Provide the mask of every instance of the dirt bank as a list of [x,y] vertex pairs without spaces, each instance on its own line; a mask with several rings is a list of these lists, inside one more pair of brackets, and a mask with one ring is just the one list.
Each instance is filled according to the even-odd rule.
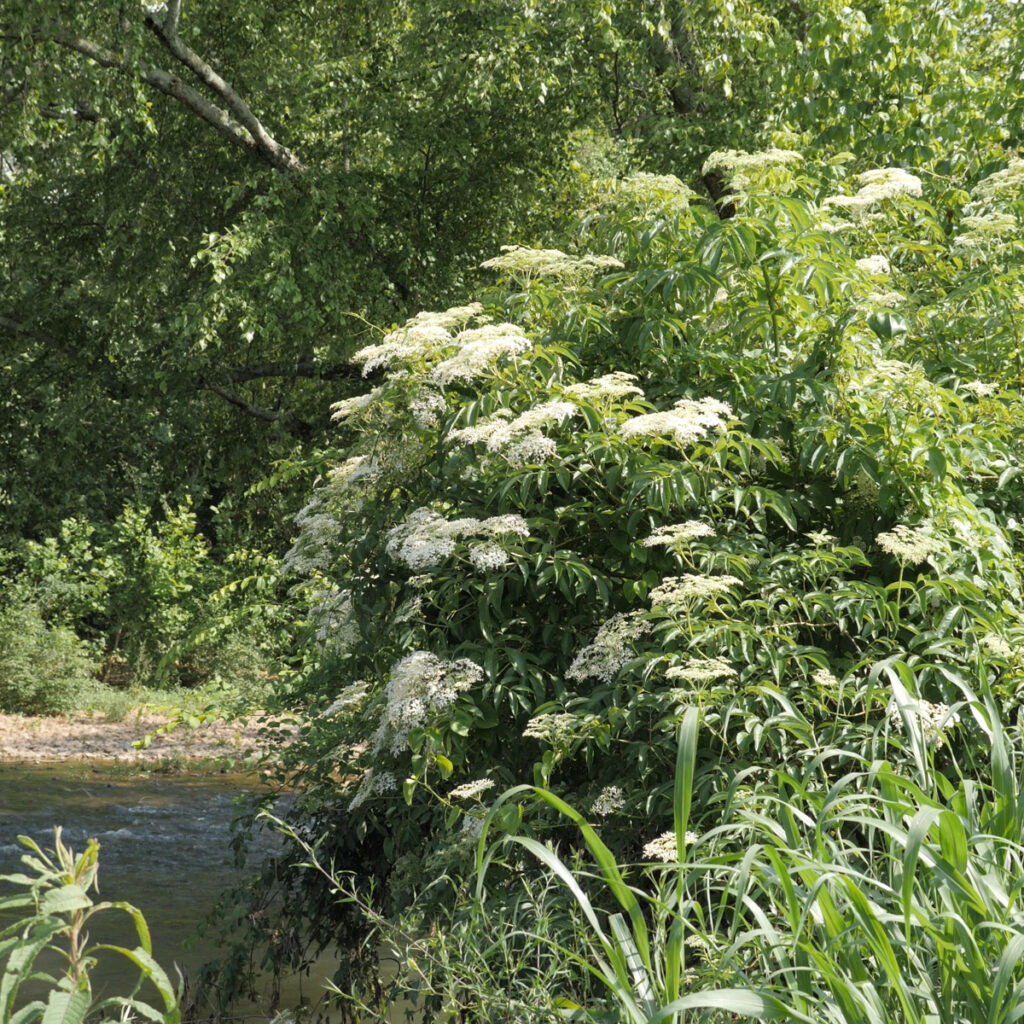
[[219,721],[202,724],[194,728],[182,727],[154,737],[150,746],[144,749],[136,749],[133,744],[169,721],[165,716],[146,712],[133,712],[121,720],[111,721],[99,714],[51,718],[0,714],[0,762],[36,763],[53,761],[90,760],[142,765],[180,759],[189,760],[224,758],[238,761],[265,748],[264,722],[257,718],[243,722],[227,723]]

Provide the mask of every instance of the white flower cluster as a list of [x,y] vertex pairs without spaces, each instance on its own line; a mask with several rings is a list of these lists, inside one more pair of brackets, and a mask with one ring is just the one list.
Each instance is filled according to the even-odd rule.
[[688,543],[696,539],[716,536],[714,529],[708,525],[698,520],[691,520],[680,524],[666,525],[658,527],[642,542],[644,547],[654,547],[658,546],[675,547]]
[[896,290],[888,289],[879,291],[871,291],[866,295],[862,306],[872,310],[880,308],[885,309],[896,309],[906,304],[906,296]]
[[975,203],[983,203],[1015,200],[1024,195],[1024,159],[1012,157],[1008,167],[989,176],[978,183],[970,192]]
[[484,326],[463,331],[454,338],[453,343],[457,349],[456,353],[436,365],[431,374],[432,380],[443,387],[458,382],[470,382],[490,372],[502,357],[522,354],[531,348],[532,344],[519,326],[508,323]]
[[[334,561],[339,524],[338,516],[331,511],[332,504],[339,496],[367,486],[381,471],[381,464],[366,456],[354,456],[329,471],[323,484],[317,488],[311,500],[296,515],[294,520],[299,532],[295,542],[282,561],[282,570],[285,575],[309,575],[327,570]],[[346,504],[350,509],[359,503],[348,497]]]
[[328,486],[334,494],[347,490],[354,484],[367,478],[373,477],[379,474],[380,468],[371,458],[365,455],[355,455],[329,470],[327,474]]
[[666,672],[666,678],[670,680],[682,680],[699,683],[715,681],[726,678],[733,678],[737,676],[737,672],[725,662],[716,658],[707,659],[701,658],[693,658],[687,660],[686,664],[669,667]]
[[407,326],[439,326],[449,330],[462,327],[481,315],[484,307],[481,303],[472,303],[464,306],[453,307],[441,312],[424,311],[419,313],[407,322]]
[[1013,650],[1008,642],[1002,637],[997,634],[990,634],[981,637],[980,644],[995,656],[1009,660],[1013,658]]
[[709,397],[698,400],[683,399],[675,403],[672,410],[639,415],[624,422],[620,428],[621,435],[627,439],[670,435],[678,444],[686,444],[701,440],[711,429],[724,428],[732,412],[730,405]]
[[858,259],[855,262],[856,267],[863,272],[869,275],[876,276],[885,276],[891,274],[891,267],[887,258],[879,253]]
[[834,691],[838,690],[840,685],[839,681],[831,671],[825,668],[819,668],[812,673],[812,678],[817,685],[823,690]]
[[464,326],[483,312],[482,304],[475,303],[467,306],[454,307],[442,312],[421,312],[406,322],[404,326],[387,334],[379,344],[368,346],[356,352],[351,361],[363,367],[363,377],[379,369],[390,369],[395,363],[405,363],[435,356],[454,343],[450,331]]
[[603,788],[593,802],[591,808],[593,814],[602,817],[607,817],[623,809],[625,805],[625,799],[622,789],[616,785],[610,785]]
[[387,370],[397,363],[405,363],[434,356],[452,343],[452,336],[446,328],[437,324],[411,322],[405,326],[386,335],[380,344],[364,347],[353,355],[351,361],[361,367],[364,378],[379,369]]
[[859,175],[860,189],[854,196],[839,195],[826,198],[823,203],[827,207],[846,210],[859,219],[870,210],[884,202],[904,196],[919,197],[923,194],[921,179],[900,168],[871,169]]
[[341,422],[366,409],[370,406],[379,398],[383,390],[380,386],[366,393],[347,398],[334,403],[330,407],[332,414],[332,422]]
[[393,754],[399,754],[405,749],[409,733],[412,729],[425,724],[430,714],[446,710],[454,704],[459,694],[469,689],[483,678],[483,673],[479,666],[467,659],[445,661],[428,651],[414,651],[392,666],[388,683],[384,689],[384,707],[380,723],[371,742],[371,749],[377,753],[388,747]]
[[450,799],[463,800],[475,799],[492,788],[495,785],[492,779],[486,778],[485,778],[461,784],[450,791],[449,795]]
[[525,284],[533,279],[544,277],[553,278],[569,284],[576,284],[584,282],[596,273],[622,269],[624,265],[613,257],[605,255],[585,255],[581,257],[572,257],[557,249],[536,249],[515,245],[501,246],[502,255],[483,262],[480,267],[507,274],[511,278]]
[[[511,535],[522,537],[529,537],[529,529],[524,519],[516,514],[501,515],[481,520],[471,517],[448,520],[426,506],[413,511],[404,522],[388,531],[385,549],[390,557],[414,570],[426,569],[449,557],[455,552],[459,542],[471,538],[491,539]],[[478,568],[497,567],[508,562],[507,552],[494,542],[470,547],[469,557]],[[497,561],[499,551],[502,557]]]
[[815,547],[824,547],[833,545],[837,541],[837,537],[823,530],[805,533],[804,536],[808,538]]
[[638,396],[642,398],[644,393],[640,387],[636,385],[637,376],[621,371],[614,371],[605,375],[567,387],[564,392],[568,397],[581,401],[616,400],[631,396]]
[[[643,856],[648,860],[657,860],[667,863],[676,863],[678,854],[676,837],[676,833],[670,830],[663,833],[643,846]],[[698,836],[693,831],[686,831],[684,838],[684,845],[692,845],[697,842]]]
[[934,703],[921,699],[910,698],[909,703],[899,704],[894,697],[890,702],[888,708],[889,719],[893,728],[902,733],[904,726],[904,716],[911,720],[920,728],[923,739],[929,744],[933,744],[936,750],[941,749],[945,741],[945,731],[960,723],[959,715],[948,705],[941,703]]
[[960,389],[969,392],[977,398],[989,397],[998,392],[998,386],[993,384],[980,381],[969,381],[961,384]]
[[982,215],[966,216],[960,222],[960,232],[953,240],[954,247],[958,249],[974,250],[983,249],[999,249],[1019,234],[1018,222],[1014,216],[1003,213],[990,213]]
[[371,766],[362,776],[357,792],[349,805],[348,810],[352,812],[367,800],[373,796],[394,790],[397,786],[397,780],[392,772],[379,770]]
[[336,554],[336,543],[339,525],[336,516],[326,511],[326,488],[320,488],[309,503],[294,518],[299,530],[297,538],[282,560],[282,571],[284,575],[307,575],[328,570]]
[[608,190],[601,197],[606,202],[630,203],[646,207],[675,208],[686,207],[695,193],[676,177],[671,175],[657,175],[649,173],[641,173],[610,182]]
[[578,413],[578,408],[574,403],[566,401],[551,401],[535,406],[513,418],[511,411],[502,409],[470,426],[453,432],[452,439],[467,444],[484,443],[489,452],[500,453],[512,466],[519,467],[531,464],[541,464],[558,453],[555,441],[540,432],[542,426],[561,424]]
[[882,549],[902,562],[914,565],[924,563],[931,555],[944,551],[944,544],[926,528],[912,528],[902,524],[894,527],[892,531],[880,533],[875,539]]
[[340,696],[327,707],[322,713],[322,717],[329,718],[343,711],[352,711],[358,708],[365,700],[369,692],[369,684],[364,680],[358,680],[345,687]]
[[436,427],[441,417],[447,409],[447,403],[442,393],[431,388],[421,388],[409,399],[409,407],[415,422],[420,429],[427,430]]
[[803,162],[802,154],[792,150],[772,148],[756,153],[733,150],[713,152],[704,163],[701,175],[719,174],[737,189],[767,188],[788,183],[790,176],[787,169]]
[[699,600],[713,598],[729,591],[732,586],[741,585],[742,581],[730,575],[711,576],[688,574],[681,576],[664,578],[659,586],[651,590],[649,597],[653,606],[664,606],[671,610],[680,606],[689,606]]
[[574,714],[564,713],[547,713],[535,716],[529,720],[522,734],[523,738],[533,738],[541,740],[557,748],[566,746],[572,739],[582,735],[584,722]]
[[609,683],[625,665],[636,656],[630,644],[650,630],[649,623],[643,620],[637,612],[617,614],[602,624],[593,642],[579,651],[566,674],[567,679],[578,681],[592,678]]
[[338,654],[344,654],[358,644],[361,638],[359,628],[352,609],[351,594],[348,590],[330,589],[314,593],[309,613],[311,624],[315,626],[317,642],[322,650]]

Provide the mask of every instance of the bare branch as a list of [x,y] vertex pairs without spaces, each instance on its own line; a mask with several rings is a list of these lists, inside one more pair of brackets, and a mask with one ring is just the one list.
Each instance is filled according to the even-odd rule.
[[307,168],[287,148],[276,141],[233,87],[185,43],[180,38],[177,32],[177,24],[180,14],[181,0],[176,0],[168,5],[166,16],[161,21],[152,13],[146,15],[145,24],[173,56],[219,97],[238,122],[247,130],[265,155],[265,159],[280,170],[292,173],[303,173]]
[[201,390],[208,390],[257,419],[267,422],[278,422],[283,417],[280,412],[264,409],[254,405],[238,395],[206,380],[199,380],[196,386]]
[[[228,110],[219,107],[175,75],[141,61],[137,67],[129,60],[91,40],[58,30],[44,36],[58,45],[81,54],[98,64],[130,77],[137,75],[149,85],[176,100],[214,128],[227,139],[279,170],[290,173],[302,173],[307,169],[288,149],[273,139],[237,93],[211,68],[178,39],[173,29],[168,35],[151,14],[146,16],[146,23],[156,34],[166,48],[226,103]],[[175,17],[180,10],[180,0],[173,5]]]
[[325,380],[330,380],[346,377],[363,379],[359,368],[348,362],[343,362],[325,366],[312,360],[289,363],[281,362],[239,367],[225,371],[226,375],[235,383],[242,383],[251,380],[273,378],[315,378]]

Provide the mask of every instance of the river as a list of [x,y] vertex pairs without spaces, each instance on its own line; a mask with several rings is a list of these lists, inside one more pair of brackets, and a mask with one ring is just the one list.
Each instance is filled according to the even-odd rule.
[[[167,970],[177,963],[188,974],[220,952],[211,937],[187,945],[188,939],[215,904],[218,893],[242,877],[231,850],[232,821],[240,799],[257,791],[255,780],[246,776],[142,775],[121,778],[86,764],[27,766],[0,764],[0,875],[20,869],[20,856],[27,851],[16,839],[19,834],[29,835],[44,848],[52,847],[54,825],[62,825],[64,842],[79,852],[90,837],[100,841],[100,898],[127,901],[142,909],[151,930],[155,957]],[[294,979],[281,999],[284,1006],[319,997],[321,983],[307,979]],[[97,983],[119,993],[132,976],[102,964],[96,976]],[[119,926],[129,925],[119,941],[135,945],[128,917],[117,914]],[[263,852],[270,850],[275,838],[268,835],[261,840]],[[246,1006],[238,1011],[255,1015],[256,1006]],[[3,883],[0,893],[9,895],[12,889]]]

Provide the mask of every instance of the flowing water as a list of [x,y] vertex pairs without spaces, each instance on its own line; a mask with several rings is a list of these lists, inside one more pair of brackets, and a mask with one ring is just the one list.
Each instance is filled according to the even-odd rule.
[[[241,877],[230,848],[231,826],[239,798],[257,792],[253,778],[230,776],[154,775],[119,778],[86,765],[20,766],[0,764],[0,875],[20,869],[20,856],[27,851],[17,840],[19,833],[33,837],[43,848],[52,847],[53,826],[62,825],[64,842],[79,852],[90,837],[100,841],[100,899],[128,901],[142,910],[151,929],[155,957],[166,969],[177,963],[188,974],[219,953],[210,937],[187,947],[186,942],[214,905],[220,892]],[[96,979],[111,992],[125,992],[134,975],[102,965]],[[111,912],[121,932],[102,939],[136,945],[129,917]],[[306,995],[316,998],[320,985],[305,979]],[[301,997],[296,989],[284,994],[282,1006]],[[271,848],[272,837],[263,839],[263,852]],[[0,883],[0,894],[10,894],[11,887]]]

